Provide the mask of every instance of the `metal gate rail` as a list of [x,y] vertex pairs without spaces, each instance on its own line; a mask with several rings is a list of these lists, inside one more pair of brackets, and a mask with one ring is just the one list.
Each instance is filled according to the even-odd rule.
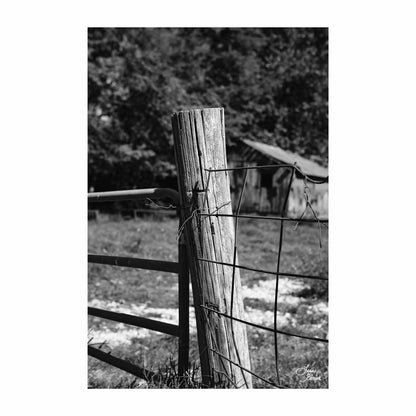
[[[178,353],[178,372],[181,376],[187,371],[189,362],[189,275],[186,248],[183,235],[181,236],[178,245],[178,262],[174,262],[107,255],[88,254],[88,262],[115,266],[136,268],[174,273],[178,274],[179,310],[179,325],[175,325],[142,317],[94,308],[88,306],[88,314],[97,317],[138,327],[149,329],[179,338]],[[180,219],[179,228],[182,223],[178,191],[167,188],[152,188],[146,189],[92,193],[88,193],[88,202],[102,202],[113,201],[154,199],[170,199],[176,208]],[[100,360],[136,376],[148,380],[158,378],[156,374],[152,372],[93,347],[88,345],[88,355]]]

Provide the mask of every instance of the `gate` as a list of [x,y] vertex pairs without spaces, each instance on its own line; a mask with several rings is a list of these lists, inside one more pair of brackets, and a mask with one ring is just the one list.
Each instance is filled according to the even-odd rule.
[[[88,254],[88,262],[116,266],[167,272],[178,274],[178,282],[179,326],[146,318],[89,307],[88,308],[88,315],[97,317],[159,332],[169,335],[178,337],[178,372],[180,376],[185,374],[188,368],[189,360],[189,278],[188,263],[184,236],[181,235],[178,242],[178,262],[145,259],[96,254]],[[88,202],[124,201],[129,200],[133,201],[149,199],[153,200],[170,199],[176,207],[179,218],[179,227],[183,224],[178,192],[172,189],[164,188],[145,189],[94,193],[88,193]],[[92,346],[88,345],[88,355],[143,379],[148,380],[156,380],[158,376],[153,372],[112,355]]]

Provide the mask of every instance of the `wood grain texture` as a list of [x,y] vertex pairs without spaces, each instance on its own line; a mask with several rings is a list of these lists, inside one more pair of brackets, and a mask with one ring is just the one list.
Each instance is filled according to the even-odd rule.
[[172,115],[175,153],[178,171],[179,190],[183,216],[186,222],[184,230],[186,238],[197,324],[199,347],[203,380],[204,384],[223,383],[227,387],[252,387],[251,375],[214,352],[214,350],[250,371],[250,363],[246,329],[245,325],[231,320],[206,309],[202,306],[244,319],[244,311],[239,269],[234,270],[233,308],[231,307],[233,272],[232,267],[196,260],[202,258],[227,263],[233,263],[234,247],[234,219],[229,217],[207,217],[201,214],[215,212],[227,214],[232,213],[228,172],[208,172],[204,169],[218,169],[227,167],[225,144],[224,112],[222,108],[184,110]]

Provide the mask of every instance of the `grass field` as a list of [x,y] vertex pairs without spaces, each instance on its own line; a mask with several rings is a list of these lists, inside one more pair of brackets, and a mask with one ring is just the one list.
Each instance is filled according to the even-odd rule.
[[[177,278],[174,274],[93,264],[89,264],[89,306],[138,315],[177,324]],[[106,218],[89,222],[89,253],[124,255],[172,261],[177,261],[177,219],[149,217],[139,219],[125,220]],[[89,341],[118,356],[151,370],[172,373],[177,361],[177,338],[93,317],[89,317]],[[280,277],[279,282],[278,315],[277,320],[279,329],[311,336],[326,338],[328,327],[327,281]],[[280,383],[292,388],[328,388],[328,344],[278,334]],[[286,223],[280,271],[284,272],[312,274],[328,277],[328,229],[321,225],[321,238],[318,224],[302,224],[296,229],[294,223]],[[280,222],[240,219],[239,226],[239,264],[251,267],[273,271],[276,267]],[[273,327],[273,316],[275,278],[271,275],[241,270],[246,316],[247,321]],[[276,381],[273,333],[247,326],[252,369],[264,378]],[[88,383],[90,388],[148,388],[147,383],[128,374],[89,357]],[[190,331],[191,341],[190,358],[196,378],[198,374],[198,353],[194,315],[191,307],[190,316]],[[267,384],[252,378],[256,388],[268,388]],[[166,388],[163,384],[153,387]]]

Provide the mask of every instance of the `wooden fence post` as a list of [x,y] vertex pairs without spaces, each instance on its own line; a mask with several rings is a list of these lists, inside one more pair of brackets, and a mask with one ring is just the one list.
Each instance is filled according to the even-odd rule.
[[197,325],[199,349],[203,383],[211,386],[218,385],[225,387],[252,387],[251,374],[240,367],[250,370],[250,362],[246,330],[245,325],[216,313],[216,311],[244,320],[244,312],[239,269],[211,262],[234,263],[234,218],[228,217],[204,216],[204,214],[216,212],[226,214],[232,214],[228,172],[209,172],[205,169],[222,169],[227,168],[225,145],[224,112],[223,108],[209,108],[182,111],[172,114],[175,154],[178,172],[179,191],[185,222],[183,231],[186,239]]

